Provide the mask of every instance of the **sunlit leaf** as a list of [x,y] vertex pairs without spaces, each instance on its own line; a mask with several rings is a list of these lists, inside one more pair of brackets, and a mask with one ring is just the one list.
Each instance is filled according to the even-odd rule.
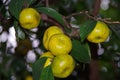
[[91,56],[90,49],[87,43],[81,43],[80,41],[73,39],[72,42],[73,47],[71,53],[71,54],[74,58],[80,62],[87,63],[89,63],[91,59]]
[[96,21],[90,20],[88,21],[87,21],[80,26],[80,37],[82,42],[85,40],[88,35],[94,28],[96,24]]

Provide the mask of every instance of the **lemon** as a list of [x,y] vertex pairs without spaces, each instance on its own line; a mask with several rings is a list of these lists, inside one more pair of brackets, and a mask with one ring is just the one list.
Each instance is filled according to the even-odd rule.
[[63,33],[63,32],[59,27],[55,26],[50,26],[49,29],[48,27],[44,33],[43,38],[43,43],[44,47],[48,50],[48,45],[50,37],[55,34]]
[[29,76],[26,77],[25,80],[33,80],[33,77],[29,75]]
[[38,12],[33,8],[27,8],[23,9],[20,13],[19,17],[19,21],[21,26],[22,27],[26,29],[32,29],[38,27],[38,26],[40,22],[41,17],[39,13],[40,12]]
[[93,43],[98,43],[105,42],[109,36],[110,34],[110,30],[106,24],[104,22],[98,21],[95,27],[92,32],[88,35],[87,40]]
[[44,65],[44,67],[45,67],[49,66],[52,62],[52,60],[54,57],[51,52],[47,51],[48,52],[44,52],[40,57],[40,58],[45,57],[47,57],[47,59]]
[[75,64],[74,60],[72,56],[68,54],[63,54],[65,55],[59,55],[54,58],[52,64],[51,65],[53,73],[54,76],[60,78],[65,78],[69,76],[73,71],[75,66]]
[[56,56],[57,55],[65,54],[69,54],[70,50],[71,52],[72,46],[72,42],[70,38],[64,34],[56,34],[52,36],[51,37],[49,41],[48,46],[49,52],[50,50],[52,54]]

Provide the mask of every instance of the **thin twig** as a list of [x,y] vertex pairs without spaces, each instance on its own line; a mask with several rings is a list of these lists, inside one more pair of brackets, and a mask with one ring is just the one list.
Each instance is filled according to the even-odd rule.
[[43,19],[44,21],[52,23],[57,26],[61,27],[61,24],[57,22],[57,21],[50,17],[49,17],[45,14],[41,14],[42,21]]
[[63,15],[63,19],[65,24],[67,28],[72,28],[72,27],[69,22],[68,22],[64,16]]
[[47,7],[49,7],[49,0],[45,0],[46,6]]
[[112,21],[111,18],[99,18],[89,15],[91,14],[87,11],[83,11],[75,13],[74,13],[65,17],[65,19],[71,18],[71,17],[80,15],[84,15],[91,19],[98,21],[102,21],[108,24],[120,24],[120,21]]
[[85,11],[81,11],[79,12],[70,14],[70,15],[64,17],[67,19],[72,17],[75,16],[82,14],[85,14]]

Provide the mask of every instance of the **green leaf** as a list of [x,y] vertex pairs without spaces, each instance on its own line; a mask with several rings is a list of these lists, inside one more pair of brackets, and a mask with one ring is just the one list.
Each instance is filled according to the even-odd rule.
[[16,20],[14,23],[14,26],[16,33],[17,38],[24,39],[25,38],[25,34],[22,30],[18,24],[18,22]]
[[9,8],[10,12],[12,15],[13,16],[18,20],[19,18],[19,14],[23,6],[24,0],[11,0],[11,2],[9,4]]
[[47,58],[45,57],[41,58],[39,58],[33,65],[32,70],[33,68],[33,76],[34,80],[39,80],[40,78],[41,73],[45,62]]
[[90,20],[88,21],[87,21],[80,26],[80,37],[82,42],[85,40],[88,35],[94,28],[96,24],[96,21]]
[[71,54],[77,61],[85,63],[89,63],[91,59],[91,56],[90,49],[87,43],[81,43],[80,41],[73,39],[72,42],[73,47],[71,53]]
[[29,5],[30,5],[36,1],[37,0],[11,0],[11,2],[9,4],[9,8],[10,12],[12,15],[13,16],[18,20],[19,18],[19,13],[20,13],[22,8],[24,7],[22,6],[26,6],[25,5],[29,7]]
[[51,68],[51,66],[48,66],[46,67],[42,70],[41,75],[39,80],[54,80],[54,78]]
[[[26,0],[26,1],[28,4],[29,5],[30,5],[37,1],[38,0]],[[24,0],[24,1],[25,1],[25,0]]]
[[35,9],[39,10],[38,11],[45,14],[59,22],[60,24],[64,26],[64,21],[61,14],[60,14],[55,10],[51,8],[47,7],[40,7]]

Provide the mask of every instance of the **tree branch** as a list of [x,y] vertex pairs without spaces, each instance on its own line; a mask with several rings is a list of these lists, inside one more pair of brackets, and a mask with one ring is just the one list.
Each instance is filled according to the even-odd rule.
[[49,7],[49,0],[45,0],[46,5],[45,3],[46,7]]
[[62,28],[61,24],[57,22],[57,21],[50,17],[49,17],[45,14],[41,14],[41,17],[43,21],[49,22],[61,28]]
[[[93,46],[90,47],[92,48],[91,52],[95,53],[93,55],[91,53],[92,59],[89,65],[89,68],[90,68],[90,73],[89,73],[89,80],[100,80],[100,76],[99,76],[99,64],[98,64],[98,54],[97,54],[97,50],[95,44],[93,44]],[[87,13],[86,14],[89,18],[92,18],[92,19],[97,20],[98,18],[96,18],[98,16],[99,13],[100,5],[101,4],[101,0],[95,0],[94,6],[93,6],[94,8],[93,8],[93,11],[92,14],[93,14],[93,16],[91,16]],[[93,17],[94,16],[94,17]],[[94,51],[94,52],[93,51]]]
[[93,16],[98,16],[100,7],[101,1],[102,0],[95,0],[95,2],[93,6],[93,13],[92,11]]
[[99,75],[99,68],[98,61],[96,60],[91,60],[90,64],[89,68],[90,66],[90,69],[89,80],[100,80]]
[[90,16],[92,15],[87,11],[82,11],[80,12],[74,13],[65,17],[65,19],[71,18],[71,17],[80,15],[84,15],[91,19],[98,21],[102,21],[108,24],[120,24],[120,21],[112,21],[111,18],[98,18],[94,16]]

